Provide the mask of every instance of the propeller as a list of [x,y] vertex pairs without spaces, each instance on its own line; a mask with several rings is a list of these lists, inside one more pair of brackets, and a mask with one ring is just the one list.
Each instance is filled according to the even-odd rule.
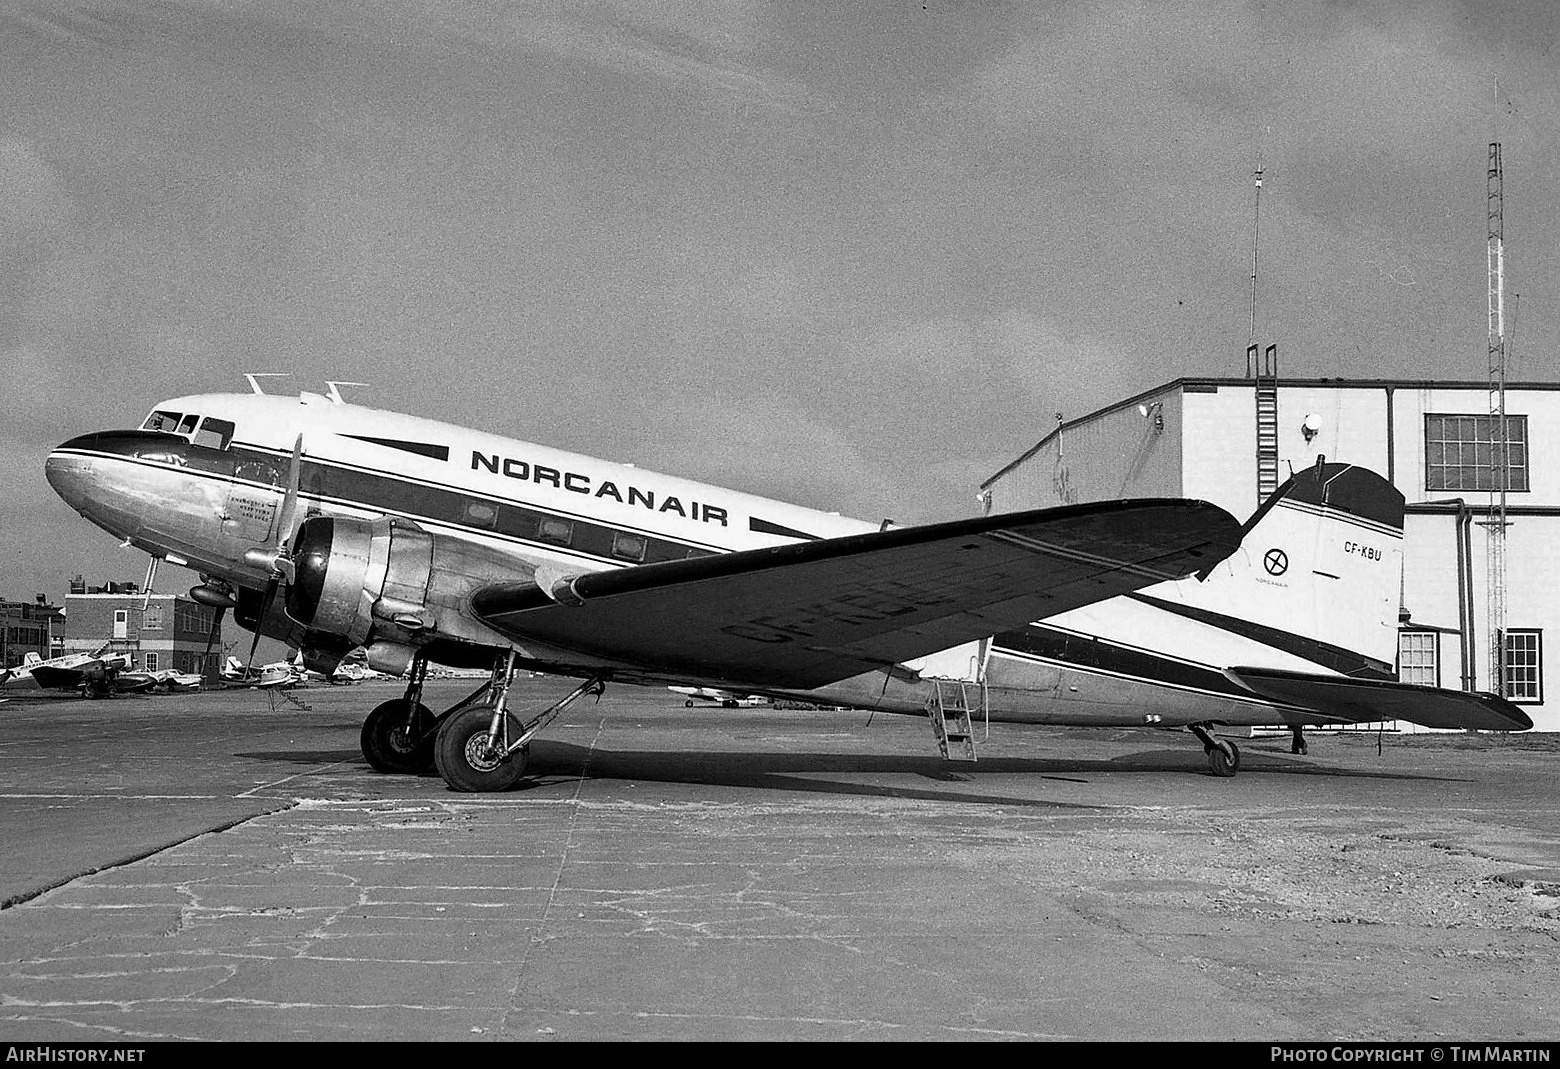
[[246,665],[246,673],[253,662],[261,635],[261,626],[268,615],[281,584],[294,582],[296,572],[289,547],[292,538],[299,494],[303,448],[303,433],[296,438],[291,457],[285,495],[277,523],[277,534],[274,546],[249,550],[244,556],[246,563],[271,569],[264,592]]
[[216,607],[214,614],[213,623],[208,635],[206,646],[200,662],[202,676],[206,674],[210,653],[221,627],[226,610],[224,607]]

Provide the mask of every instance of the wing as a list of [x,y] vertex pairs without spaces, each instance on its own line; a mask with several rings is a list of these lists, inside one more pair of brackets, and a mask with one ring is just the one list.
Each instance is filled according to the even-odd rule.
[[1225,558],[1240,543],[1240,526],[1224,511],[1201,501],[1147,500],[1090,504],[949,522],[566,577],[542,578],[551,594],[531,582],[490,585],[474,594],[472,607],[489,625],[518,642],[544,642],[660,673],[758,686],[807,689],[924,655],[1164,580],[1183,576]]
[[68,690],[79,686],[84,682],[88,670],[86,666],[61,667],[55,666],[41,666],[32,670],[31,674],[34,681],[42,688]]
[[1280,702],[1308,707],[1349,722],[1404,720],[1428,727],[1504,731],[1527,730],[1533,726],[1531,719],[1517,706],[1493,694],[1456,691],[1388,681],[1356,679],[1342,676],[1324,676],[1262,668],[1237,667],[1226,670],[1226,674],[1262,697]]

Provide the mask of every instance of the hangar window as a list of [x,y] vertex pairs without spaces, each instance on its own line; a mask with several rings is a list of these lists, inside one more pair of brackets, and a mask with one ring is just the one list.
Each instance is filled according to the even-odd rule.
[[[1425,419],[1425,443],[1426,489],[1430,491],[1482,491],[1499,490],[1496,434],[1498,417],[1487,415],[1426,414]],[[1506,416],[1505,420],[1507,452],[1505,490],[1526,492],[1529,488],[1527,420],[1525,416]]]
[[1402,631],[1399,640],[1399,679],[1402,683],[1435,687],[1439,685],[1439,635],[1432,631]]
[[1504,634],[1505,656],[1504,664],[1505,696],[1513,702],[1542,702],[1542,661],[1541,630],[1507,630]]

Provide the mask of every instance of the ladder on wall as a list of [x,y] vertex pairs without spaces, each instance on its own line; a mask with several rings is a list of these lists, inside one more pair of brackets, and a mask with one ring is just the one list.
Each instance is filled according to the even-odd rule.
[[1259,347],[1253,343],[1247,349],[1247,370],[1255,385],[1257,503],[1259,507],[1275,493],[1279,484],[1279,451],[1277,366],[1276,345],[1270,345],[1259,357]]

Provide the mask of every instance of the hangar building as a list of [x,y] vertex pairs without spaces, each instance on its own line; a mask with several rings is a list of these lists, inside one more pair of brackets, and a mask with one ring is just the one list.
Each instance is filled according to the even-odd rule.
[[1560,691],[1550,686],[1544,639],[1560,630],[1560,394],[1560,384],[1507,384],[1505,395],[1510,476],[1504,549],[1504,660],[1496,662],[1489,596],[1493,570],[1488,565],[1490,517],[1497,512],[1490,392],[1485,382],[1282,379],[1251,369],[1248,378],[1183,378],[1065,422],[981,485],[988,509],[995,512],[1110,499],[1163,496],[1208,499],[1243,520],[1291,473],[1325,458],[1367,466],[1388,478],[1405,496],[1404,582],[1400,610],[1398,671],[1400,680],[1463,690],[1497,691],[1524,708],[1538,730],[1560,731]]
[[152,672],[166,669],[206,675],[215,672],[222,648],[221,629],[214,610],[182,595],[140,592],[134,583],[112,583],[89,589],[77,579],[66,599],[65,653],[89,653],[106,645],[111,654],[130,654],[134,669]]

